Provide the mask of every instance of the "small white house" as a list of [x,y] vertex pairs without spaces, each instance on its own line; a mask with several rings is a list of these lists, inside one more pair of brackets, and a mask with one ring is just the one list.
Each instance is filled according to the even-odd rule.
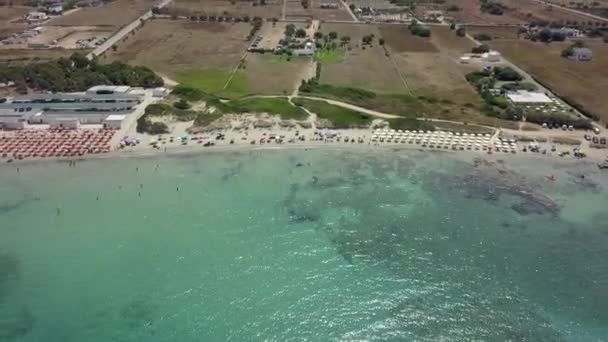
[[571,56],[569,56],[570,59],[580,61],[591,61],[593,57],[593,55],[592,51],[588,48],[574,48]]
[[110,115],[104,119],[104,128],[120,130],[122,126],[122,124],[126,117],[126,115],[117,115],[113,114],[115,115]]
[[164,87],[153,88],[153,97],[164,97],[168,94],[168,90]]
[[42,12],[30,12],[26,15],[25,19],[29,22],[37,22],[47,20],[48,18],[47,14]]
[[501,54],[497,51],[490,51],[486,53],[483,53],[482,56],[482,60],[485,62],[499,62],[501,58]]

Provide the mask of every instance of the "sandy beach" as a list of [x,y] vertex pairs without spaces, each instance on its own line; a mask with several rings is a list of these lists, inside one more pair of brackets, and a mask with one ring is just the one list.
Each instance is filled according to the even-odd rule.
[[[384,140],[380,142],[372,129],[321,130],[288,128],[280,129],[220,130],[211,132],[188,135],[187,142],[182,142],[181,136],[185,136],[185,132],[178,136],[168,134],[157,136],[138,134],[133,138],[140,142],[133,146],[114,145],[109,153],[87,154],[81,157],[37,158],[28,158],[7,163],[7,158],[0,159],[5,166],[54,161],[124,158],[152,157],[165,155],[188,154],[196,155],[210,153],[265,151],[281,149],[295,149],[304,151],[312,149],[340,149],[367,152],[375,150],[380,152],[407,153],[412,150],[427,153],[448,153],[453,156],[460,155],[465,159],[480,158],[493,161],[514,158],[535,161],[557,162],[570,165],[575,164],[598,164],[606,159],[606,150],[585,148],[586,158],[575,158],[571,153],[575,146],[545,143],[538,143],[539,152],[529,152],[529,142],[516,142],[497,151],[493,144],[500,144],[499,131],[488,137],[480,135],[492,147],[490,152],[486,148],[462,145],[457,148],[445,144],[436,146],[413,139],[397,139],[397,142]],[[442,133],[422,133],[418,136],[435,136]],[[120,134],[116,134],[114,141],[120,141]],[[568,155],[559,156],[568,150]],[[442,132],[447,136],[450,132]]]

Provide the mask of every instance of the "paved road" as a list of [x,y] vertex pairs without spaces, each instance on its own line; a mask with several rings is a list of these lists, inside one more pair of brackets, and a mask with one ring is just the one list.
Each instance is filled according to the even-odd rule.
[[[112,36],[105,42],[101,45],[97,47],[91,52],[87,56],[87,58],[91,59],[102,54],[112,46],[134,30],[139,26],[141,22],[146,20],[153,16],[151,9],[121,29]],[[160,8],[164,7],[173,0],[164,0],[159,4],[154,6]]]

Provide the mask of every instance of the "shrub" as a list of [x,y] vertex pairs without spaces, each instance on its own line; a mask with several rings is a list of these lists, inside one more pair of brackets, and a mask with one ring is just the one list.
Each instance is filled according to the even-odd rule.
[[480,54],[489,52],[490,50],[489,46],[482,44],[483,45],[476,46],[471,49],[471,52],[475,54]]
[[479,41],[489,41],[493,39],[492,36],[491,36],[487,34],[482,33],[474,35],[474,38]]
[[456,34],[461,37],[464,37],[466,34],[466,28],[464,26],[460,26],[456,31]]
[[480,8],[482,12],[485,12],[494,15],[502,15],[504,12],[504,7],[500,2],[496,2],[491,0],[481,0],[480,3]]
[[510,67],[494,67],[494,76],[497,80],[504,81],[519,81],[523,79],[523,77],[516,71]]
[[188,102],[183,99],[180,99],[180,100],[174,103],[173,106],[178,109],[185,110],[190,109],[191,107],[191,106]]

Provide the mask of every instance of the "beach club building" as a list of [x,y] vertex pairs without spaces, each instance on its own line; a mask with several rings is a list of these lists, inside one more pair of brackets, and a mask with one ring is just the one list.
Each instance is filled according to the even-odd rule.
[[77,128],[82,124],[100,124],[107,128],[120,129],[123,121],[128,117],[143,100],[145,93],[142,89],[138,89],[125,86],[96,86],[82,93],[37,94],[7,98],[0,104],[0,128],[11,129],[19,129],[29,124],[47,124],[52,127],[71,128]]
[[540,92],[531,92],[520,90],[520,91],[508,93],[506,96],[513,104],[518,105],[543,105],[552,104],[553,100],[545,94]]

